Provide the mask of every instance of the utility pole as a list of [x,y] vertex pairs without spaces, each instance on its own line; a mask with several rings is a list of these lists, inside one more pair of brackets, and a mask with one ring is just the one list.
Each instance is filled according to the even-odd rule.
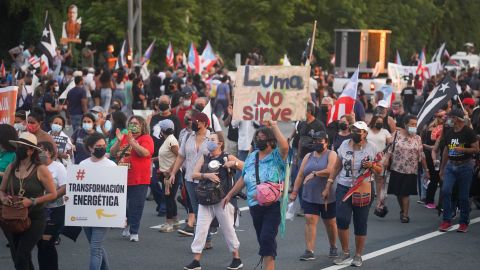
[[142,0],[128,0],[128,37],[133,54],[135,60],[135,55],[142,56]]

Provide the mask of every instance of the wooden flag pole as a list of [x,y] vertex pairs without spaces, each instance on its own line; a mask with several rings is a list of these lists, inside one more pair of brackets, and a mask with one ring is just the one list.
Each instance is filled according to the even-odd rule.
[[316,19],[314,22],[313,32],[311,40],[311,44],[310,48],[309,57],[308,59],[310,63],[312,62],[312,58],[314,45],[316,33],[317,21]]

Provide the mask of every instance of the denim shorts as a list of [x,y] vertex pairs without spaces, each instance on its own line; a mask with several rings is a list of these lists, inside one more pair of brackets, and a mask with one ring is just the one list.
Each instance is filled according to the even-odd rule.
[[[336,221],[338,229],[345,230],[349,229],[350,222],[353,214],[354,234],[358,236],[367,236],[367,224],[369,212],[371,204],[361,207],[356,206],[352,206],[352,201],[351,197],[343,203],[342,199],[347,192],[351,188],[338,184],[336,191]],[[372,189],[372,197],[373,195],[373,187]]]
[[303,204],[304,214],[309,214],[314,215],[321,216],[322,219],[331,219],[336,217],[336,202],[328,203],[325,208],[325,204],[311,203],[306,201],[305,200]]
[[250,207],[250,213],[252,217],[254,227],[256,232],[257,240],[260,246],[259,252],[258,254],[263,257],[266,256],[272,256],[274,259],[277,255],[277,245],[276,238],[281,219],[280,208],[280,202],[277,202],[269,206],[264,206],[256,205]]

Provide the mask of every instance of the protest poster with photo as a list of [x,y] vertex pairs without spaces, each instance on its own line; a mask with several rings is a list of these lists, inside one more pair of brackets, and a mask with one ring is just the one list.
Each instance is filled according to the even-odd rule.
[[54,141],[55,141],[56,145],[57,145],[58,153],[65,153],[67,144],[68,142],[68,137],[62,136],[52,136]]
[[268,120],[281,121],[286,122],[290,121],[305,120],[306,116],[306,105],[309,100],[309,82],[310,66],[240,66],[237,71],[234,92],[233,120],[253,120],[261,122]]
[[0,123],[4,124],[3,123],[12,125],[14,124],[16,107],[16,103],[18,90],[18,86],[10,86],[8,87],[0,88]]
[[86,166],[72,165],[67,168],[67,178],[65,210],[65,225],[68,226],[110,227],[123,228],[125,224],[126,210],[127,175],[128,171],[127,167],[120,166],[116,167],[105,167],[105,170],[99,170],[98,167],[92,168]]

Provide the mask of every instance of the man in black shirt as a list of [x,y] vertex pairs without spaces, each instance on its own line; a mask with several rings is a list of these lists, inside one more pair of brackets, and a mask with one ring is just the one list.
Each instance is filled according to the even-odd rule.
[[447,126],[454,127],[445,132],[444,139],[445,147],[443,153],[440,171],[440,176],[443,181],[442,193],[443,195],[443,221],[438,229],[441,231],[448,231],[452,224],[452,211],[456,211],[452,207],[451,198],[454,184],[458,184],[459,193],[460,225],[457,231],[465,233],[468,229],[470,208],[469,197],[469,193],[473,175],[473,166],[472,155],[479,153],[479,145],[475,134],[471,128],[465,125],[464,112],[460,109],[454,109],[449,114],[447,121]]
[[416,90],[413,86],[413,81],[411,80],[409,80],[407,86],[401,91],[401,95],[403,103],[403,106],[406,112],[411,113],[412,113],[412,109],[415,99],[416,94],[417,96],[417,92]]
[[403,128],[404,126],[404,120],[407,115],[409,115],[409,113],[405,111],[403,105],[402,107],[402,102],[398,101],[394,101],[392,104],[392,116],[394,119],[396,123],[396,127],[399,128]]

